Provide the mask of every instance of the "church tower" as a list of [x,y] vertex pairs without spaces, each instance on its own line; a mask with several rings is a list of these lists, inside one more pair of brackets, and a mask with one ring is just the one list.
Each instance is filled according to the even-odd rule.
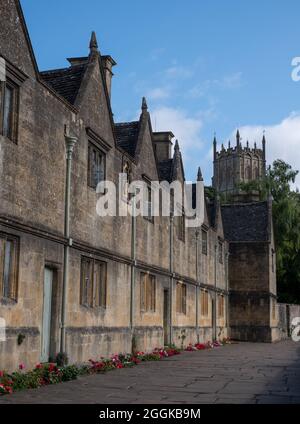
[[258,148],[255,142],[251,149],[248,140],[245,147],[242,146],[240,133],[238,129],[236,136],[236,145],[232,148],[230,140],[226,149],[222,143],[221,151],[217,151],[217,141],[215,136],[213,141],[214,163],[213,186],[215,190],[226,198],[238,202],[244,201],[251,202],[259,200],[259,193],[255,191],[247,195],[238,187],[240,183],[253,181],[263,177],[266,173],[266,140],[264,134],[262,141],[262,148]]

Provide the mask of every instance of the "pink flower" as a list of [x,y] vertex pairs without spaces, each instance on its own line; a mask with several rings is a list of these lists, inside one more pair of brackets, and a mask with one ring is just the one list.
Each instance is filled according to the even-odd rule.
[[21,370],[25,369],[25,364],[24,363],[20,363],[19,366],[20,371]]
[[0,371],[0,378],[4,376],[4,371]]

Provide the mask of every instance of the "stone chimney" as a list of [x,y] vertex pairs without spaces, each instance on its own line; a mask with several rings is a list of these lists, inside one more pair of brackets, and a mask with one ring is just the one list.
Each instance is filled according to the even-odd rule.
[[76,57],[74,58],[67,58],[68,61],[71,65],[72,66],[82,65],[87,64],[89,58],[87,57]]
[[104,70],[105,77],[107,89],[109,96],[110,99],[111,97],[111,92],[112,78],[114,74],[113,75],[112,69],[116,64],[116,63],[112,57],[108,55],[104,55],[106,56],[101,56],[102,65]]
[[154,148],[156,153],[157,158],[159,162],[165,160],[171,159],[172,157],[172,139],[174,138],[174,134],[172,132],[168,131],[169,132],[154,132],[153,135]]

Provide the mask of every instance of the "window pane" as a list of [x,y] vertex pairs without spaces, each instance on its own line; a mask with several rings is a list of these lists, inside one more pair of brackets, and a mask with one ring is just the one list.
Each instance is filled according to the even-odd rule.
[[182,313],[185,314],[186,314],[186,299],[187,287],[184,283],[184,285],[182,285]]
[[156,283],[155,278],[153,275],[151,278],[151,311],[154,312],[155,312],[156,306]]
[[12,87],[6,86],[4,98],[4,102],[3,121],[3,135],[9,138],[13,137],[12,136],[12,130],[13,118],[12,120],[13,114],[13,95],[14,91]]
[[82,258],[82,271],[81,292],[81,304],[85,306],[92,306],[93,295],[92,290],[92,261],[86,258]]
[[106,268],[106,264],[102,264],[101,266],[100,287],[100,306],[105,307],[106,307],[107,299],[107,283]]
[[207,255],[207,232],[203,230],[202,231],[202,253],[206,255]]
[[94,179],[95,188],[98,184],[98,183],[104,180],[104,157],[99,151],[95,151],[94,159],[95,161],[95,177],[94,175],[95,181]]
[[222,263],[223,263],[223,245],[220,241],[219,246],[219,262]]
[[18,250],[17,249],[17,243],[15,239],[10,241],[11,245],[10,250],[11,250],[10,261],[10,265],[9,286],[9,298],[16,301],[17,299],[17,276],[18,272],[17,255]]
[[90,187],[95,188],[97,187],[98,183],[105,180],[105,154],[98,149],[93,145],[90,142],[88,150],[88,183]]
[[176,310],[179,314],[180,312],[180,285],[181,284],[177,283],[176,288]]
[[150,220],[152,216],[152,192],[150,187],[148,185],[147,190],[147,216]]
[[140,282],[140,307],[141,311],[144,311],[145,309],[145,291],[144,282],[145,274],[141,273]]
[[95,262],[94,267],[94,305],[97,306],[105,307],[106,305],[106,264],[104,263],[99,262]]
[[4,296],[3,295],[3,290],[4,272],[4,267],[5,249],[5,240],[2,238],[0,238],[0,297]]
[[4,263],[4,267],[3,288],[3,297],[5,298],[9,298],[10,296],[10,283],[11,263],[12,247],[12,243],[11,241],[7,241],[5,242]]

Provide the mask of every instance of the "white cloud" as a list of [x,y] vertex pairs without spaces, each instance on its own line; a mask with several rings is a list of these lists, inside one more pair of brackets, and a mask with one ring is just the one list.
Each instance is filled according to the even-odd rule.
[[151,100],[160,100],[165,99],[170,97],[170,89],[166,87],[156,87],[158,88],[154,88],[148,91],[146,97],[150,99]]
[[217,84],[221,87],[219,88],[228,89],[239,88],[242,84],[242,74],[241,72],[237,72],[231,75],[227,76],[226,76],[222,79],[217,82]]
[[186,67],[178,65],[175,64],[175,65],[168,68],[164,71],[164,73],[167,78],[182,79],[186,79],[192,77],[194,74],[194,72],[191,67]]
[[201,118],[197,116],[192,116],[182,109],[178,109],[167,107],[159,107],[151,112],[151,116],[153,128],[154,131],[172,131],[179,142],[184,158],[185,163],[195,159],[195,155],[199,155],[199,151],[203,148],[203,141],[201,135],[201,130],[203,126],[203,122]]
[[[300,112],[293,112],[279,123],[274,125],[258,126],[244,126],[240,128],[241,137],[243,138],[243,144],[249,139],[250,144],[256,141],[259,147],[261,146],[262,135],[264,130],[266,131],[266,140],[267,160],[270,165],[275,159],[282,159],[291,165],[295,169],[300,171]],[[297,186],[300,187],[300,178],[298,175],[297,182]],[[232,137],[236,136],[232,133]]]
[[208,91],[213,89],[226,90],[236,89],[242,86],[242,72],[237,72],[230,75],[225,76],[219,79],[209,79],[195,85],[187,92],[187,96],[193,98],[199,98],[207,95]]

